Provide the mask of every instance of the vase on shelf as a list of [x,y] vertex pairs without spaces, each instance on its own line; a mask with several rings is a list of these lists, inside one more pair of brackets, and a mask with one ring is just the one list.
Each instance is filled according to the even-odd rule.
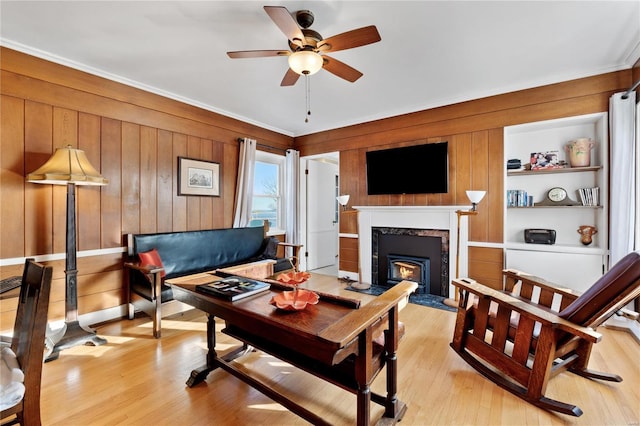
[[595,141],[589,138],[577,138],[567,143],[564,148],[569,155],[569,162],[571,167],[589,167],[591,164],[591,150],[595,145]]
[[591,244],[593,235],[597,233],[598,232],[596,227],[595,226],[587,225],[580,225],[577,231],[581,236],[581,243],[586,246]]

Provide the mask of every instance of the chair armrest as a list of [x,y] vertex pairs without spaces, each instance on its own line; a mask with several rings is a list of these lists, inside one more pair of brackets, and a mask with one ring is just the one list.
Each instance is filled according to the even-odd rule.
[[632,320],[636,320],[640,317],[640,313],[631,310],[626,308],[622,308],[616,312],[617,315],[622,316],[628,319]]
[[[535,305],[521,299],[516,298],[510,295],[483,285],[469,278],[463,279],[456,279],[452,281],[453,285],[460,289],[474,294],[478,297],[483,299],[487,298],[494,302],[533,320],[539,322],[545,326],[551,326],[552,328],[561,330],[595,343],[599,342],[603,338],[601,334],[588,327],[584,327],[573,323],[564,319],[553,313],[540,308]],[[468,301],[468,297],[460,297],[459,309],[465,309],[464,301]]]
[[284,247],[285,252],[284,253],[286,258],[286,248],[292,248],[293,253],[292,254],[290,261],[292,262],[292,267],[296,270],[298,270],[299,266],[299,254],[300,248],[304,246],[301,244],[296,244],[284,242],[279,242],[278,245]]
[[337,342],[342,346],[354,339],[364,330],[383,317],[391,310],[403,303],[417,288],[417,283],[408,281],[402,281],[391,288],[382,294],[358,309],[353,311],[338,321],[330,325],[319,334],[318,337],[332,342]]
[[284,242],[279,242],[278,244],[282,246],[289,247],[299,248],[303,246],[302,244],[296,244]]
[[141,265],[137,262],[125,262],[124,265],[126,268],[137,270],[145,274],[151,274],[160,273],[165,270],[163,269],[165,268],[154,265]]

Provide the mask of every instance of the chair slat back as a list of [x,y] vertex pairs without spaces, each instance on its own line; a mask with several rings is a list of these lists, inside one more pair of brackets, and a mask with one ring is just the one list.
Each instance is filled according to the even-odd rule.
[[36,263],[33,259],[27,259],[25,263],[12,339],[11,347],[24,374],[25,395],[21,404],[23,412],[18,412],[18,417],[23,424],[40,425],[40,394],[41,380],[50,292],[53,268]]

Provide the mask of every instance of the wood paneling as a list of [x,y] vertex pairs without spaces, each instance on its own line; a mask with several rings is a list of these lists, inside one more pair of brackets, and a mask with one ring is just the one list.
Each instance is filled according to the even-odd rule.
[[[608,99],[612,93],[623,90],[631,84],[631,70],[626,70],[456,104],[299,137],[295,141],[302,156],[339,151],[341,164],[341,193],[352,195],[350,205],[469,205],[465,190],[470,189],[488,190],[479,207],[479,214],[469,218],[469,236],[472,241],[503,243],[504,164],[503,155],[503,126],[604,111],[608,110]],[[449,191],[445,194],[390,195],[366,196],[366,151],[441,141],[449,141]],[[354,232],[349,221],[341,225],[341,232]],[[341,241],[340,257],[345,257],[344,248]],[[476,261],[470,253],[470,263]],[[495,265],[495,272],[502,268]],[[346,269],[355,273],[356,268]]]
[[127,122],[123,122],[121,127],[122,135],[121,141],[122,169],[121,173],[122,195],[121,204],[122,218],[122,233],[140,233],[140,209],[141,205],[140,182],[140,175],[143,171],[140,159],[140,126]]
[[144,126],[140,127],[140,170],[139,174],[140,178],[140,220],[139,227],[140,233],[152,233],[157,231],[157,184],[158,180],[157,159],[157,129]]
[[629,88],[631,82],[629,69],[566,82],[513,92],[417,112],[300,137],[296,138],[296,145],[304,156],[326,152],[339,151],[345,147],[354,148],[383,145],[403,141],[484,130],[529,122],[604,111],[608,108],[608,99],[611,93]]
[[490,287],[497,289],[502,289],[502,270],[504,266],[503,250],[499,248],[473,247],[469,247],[468,256],[469,254],[469,277]]
[[2,59],[0,82],[3,93],[13,93],[19,98],[42,99],[41,102],[89,112],[121,120],[206,138],[212,138],[229,143],[234,142],[238,136],[252,137],[261,143],[281,150],[292,147],[293,138],[285,135],[196,107],[83,72],[72,69],[9,49],[0,46],[0,55]]
[[25,183],[24,160],[24,100],[2,96],[0,104],[0,155],[1,173],[0,178],[2,183],[0,187],[0,221],[2,225],[0,229],[0,254],[3,258],[24,256],[25,242],[23,237],[25,228],[24,217],[24,191]]
[[[630,88],[632,72],[627,70],[452,105],[300,137],[295,139],[272,131],[8,49],[0,46],[0,68],[0,163],[2,167],[0,218],[2,222],[0,254],[1,259],[64,252],[66,205],[66,187],[26,184],[24,175],[43,164],[56,148],[67,144],[84,149],[93,164],[110,182],[101,188],[79,188],[77,192],[78,248],[88,250],[121,247],[124,232],[157,232],[228,227],[232,224],[238,156],[236,137],[248,136],[276,149],[299,148],[302,156],[340,151],[341,192],[351,194],[349,205],[435,205],[469,204],[463,191],[487,186],[488,193],[480,206],[480,214],[470,220],[470,235],[479,241],[502,243],[503,164],[502,149],[503,126],[607,110],[609,94]],[[450,142],[450,191],[446,194],[370,197],[366,195],[365,154],[367,150],[443,140]],[[121,269],[95,270],[102,256],[93,256],[80,266],[79,313],[117,306],[123,302]],[[177,195],[177,156],[200,158],[219,162],[221,171],[221,197],[190,197]],[[341,238],[341,269],[357,272],[357,240]],[[57,299],[52,302],[54,316],[63,313],[63,295],[55,293]],[[342,221],[341,232],[356,233],[355,221]],[[63,263],[56,262],[57,281],[63,278]],[[472,249],[470,269],[480,262]]]
[[101,174],[109,179],[109,184],[101,188],[101,248],[110,248],[122,246],[122,216],[121,212],[122,174],[121,122],[119,121],[107,118],[101,118]]
[[156,213],[157,217],[156,222],[157,228],[157,232],[168,232],[172,230],[173,216],[173,165],[177,160],[174,161],[172,150],[172,143],[173,135],[170,131],[158,130],[157,149],[157,209]]
[[339,266],[340,270],[346,271],[359,272],[358,242],[358,238],[340,238],[340,247]]
[[[100,187],[94,186],[86,186],[77,191],[76,196],[78,208],[77,225],[78,223],[78,234],[83,235],[82,239],[78,241],[78,250],[85,250],[100,247]],[[90,163],[96,166],[100,164],[101,153],[100,152],[100,117],[92,114],[79,113],[78,118],[78,147],[84,151]]]
[[[91,162],[110,182],[102,187],[76,187],[78,249],[82,251],[123,247],[123,234],[143,232],[147,233],[231,227],[232,222],[238,154],[237,139],[240,135],[254,137],[262,144],[281,149],[292,147],[294,138],[178,102],[0,47],[1,58],[0,162],[2,166],[2,184],[0,190],[0,219],[2,223],[0,257],[7,258],[64,253],[66,241],[66,186],[38,185],[25,182],[25,174],[41,166],[57,148],[69,145],[83,149]],[[80,314],[118,306],[125,303],[121,254],[78,258],[78,306]],[[221,162],[221,197],[177,196],[177,156]],[[50,314],[52,320],[64,317],[64,261],[53,261],[54,277]]]
[[[25,188],[25,208],[24,212],[25,242],[25,253],[31,253],[35,255],[51,253],[53,248],[53,189],[51,185],[26,183]],[[45,163],[53,151],[53,110],[51,106],[25,100],[25,116],[24,125],[25,137],[24,160],[26,173],[32,172]]]

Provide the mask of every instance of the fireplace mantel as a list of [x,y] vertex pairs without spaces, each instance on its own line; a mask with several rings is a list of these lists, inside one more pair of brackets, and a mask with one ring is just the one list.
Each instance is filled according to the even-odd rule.
[[[456,276],[455,270],[457,247],[457,237],[458,227],[456,210],[468,210],[471,206],[354,206],[353,208],[358,211],[358,234],[360,281],[364,283],[371,283],[372,265],[372,227],[389,227],[423,229],[449,230],[449,275],[450,279]],[[467,255],[468,223],[467,216],[462,216],[460,223],[460,261],[459,268],[460,276],[467,276]],[[449,296],[453,295],[454,287],[449,283]]]

